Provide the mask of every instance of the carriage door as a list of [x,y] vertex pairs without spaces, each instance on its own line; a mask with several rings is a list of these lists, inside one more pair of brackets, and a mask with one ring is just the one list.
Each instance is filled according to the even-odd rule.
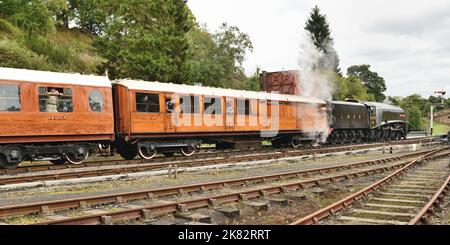
[[226,130],[229,131],[234,131],[235,119],[235,99],[233,98],[228,98],[227,96],[225,105],[226,113]]
[[175,95],[171,94],[165,94],[164,99],[164,106],[163,104],[164,109],[163,114],[164,112],[165,126],[165,131],[168,133],[172,132],[176,132],[176,127],[178,118],[177,114],[176,105],[176,101]]

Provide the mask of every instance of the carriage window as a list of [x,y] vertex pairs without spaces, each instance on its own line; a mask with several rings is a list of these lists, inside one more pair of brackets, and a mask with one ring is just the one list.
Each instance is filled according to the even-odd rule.
[[100,112],[102,111],[103,103],[103,98],[100,92],[95,90],[91,92],[89,96],[89,103],[90,107],[93,112]]
[[227,98],[225,99],[226,105],[226,114],[229,115],[234,115],[234,98]]
[[237,100],[237,109],[238,115],[250,115],[250,100],[246,99],[244,100]]
[[73,106],[72,89],[68,88],[48,87],[39,87],[39,110],[42,112],[73,112]]
[[180,104],[180,113],[192,114],[196,114],[200,113],[200,110],[199,97],[195,96],[180,96],[179,102]]
[[159,96],[158,94],[140,93],[136,93],[136,111],[138,112],[153,113],[159,113],[160,111],[159,100]]
[[207,114],[214,114],[212,115],[218,114],[222,114],[221,103],[221,99],[219,98],[208,97],[204,97],[204,113]]
[[19,111],[21,110],[20,89],[18,85],[2,84],[0,84],[0,111]]

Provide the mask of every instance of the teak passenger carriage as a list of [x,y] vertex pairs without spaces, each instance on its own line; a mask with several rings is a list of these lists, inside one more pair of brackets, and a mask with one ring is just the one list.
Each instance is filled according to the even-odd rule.
[[[185,155],[191,155],[199,143],[204,142],[226,147],[235,144],[239,141],[255,141],[260,143],[261,139],[270,139],[279,144],[284,143],[298,147],[301,141],[315,140],[319,136],[315,129],[321,124],[326,127],[325,102],[319,99],[310,97],[274,94],[196,86],[126,80],[121,80],[114,83],[114,93],[116,118],[115,118],[118,152],[126,159],[134,158],[137,154],[146,159],[152,158],[159,151],[168,156],[179,150]],[[308,115],[324,113],[316,117],[298,115],[301,114]],[[323,106],[323,111],[317,110]]]
[[86,159],[90,150],[96,148],[99,143],[112,142],[114,138],[113,110],[111,84],[109,80],[104,77],[59,73],[0,68],[0,166],[7,167],[14,167],[24,160],[47,160],[61,164],[67,161],[74,164],[79,163]]

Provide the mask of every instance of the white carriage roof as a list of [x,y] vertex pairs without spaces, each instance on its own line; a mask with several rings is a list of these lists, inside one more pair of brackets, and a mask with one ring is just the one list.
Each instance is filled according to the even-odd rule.
[[375,106],[377,108],[388,110],[403,112],[405,111],[401,108],[397,106],[392,105],[384,103],[374,102],[363,102],[366,104],[370,106]]
[[242,98],[266,100],[285,101],[309,103],[320,104],[325,104],[325,101],[314,97],[305,96],[289,95],[272,93],[238,90],[219,88],[199,86],[185,85],[176,84],[170,83],[150,82],[130,80],[119,80],[114,83],[122,85],[132,90],[139,90],[159,92],[169,92],[179,94],[190,94],[212,96],[220,96],[238,98]]
[[105,76],[84,75],[78,74],[62,73],[42,71],[38,71],[22,69],[8,68],[4,68],[0,67],[0,80],[19,81],[28,82],[43,83],[66,84],[79,85],[101,87],[111,87],[111,81]]

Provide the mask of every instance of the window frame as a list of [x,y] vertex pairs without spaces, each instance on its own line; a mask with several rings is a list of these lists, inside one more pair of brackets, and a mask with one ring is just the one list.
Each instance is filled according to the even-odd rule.
[[[156,93],[146,92],[140,92],[136,91],[134,94],[135,98],[135,102],[134,104],[136,113],[156,114],[160,114],[161,112],[161,107],[160,109],[161,103],[160,98],[160,94]],[[138,102],[138,94],[144,95],[148,95],[149,96],[149,103],[146,103]],[[149,106],[149,111],[140,111],[138,105],[138,104],[147,105]],[[157,103],[155,104],[151,104],[152,100],[150,99],[153,95],[157,100]],[[152,111],[151,108],[153,105],[156,109],[157,107],[157,111]]]
[[[238,99],[236,100],[237,114],[239,116],[249,116],[254,114],[252,114],[251,105],[251,100],[249,99]],[[244,108],[240,107],[241,104],[242,106],[242,103],[239,103],[239,101],[246,101],[243,104],[244,104]],[[244,110],[244,114],[241,113],[242,109]],[[248,103],[248,107],[247,105]]]
[[[16,100],[18,100],[19,104],[19,106],[18,110],[0,110],[0,113],[20,113],[22,110],[21,86],[20,84],[16,83],[0,83],[0,87],[1,85],[8,86],[16,86],[18,94],[17,95],[17,99],[13,99]],[[4,97],[3,98],[10,99],[12,98]],[[3,97],[0,97],[1,98]]]
[[[38,90],[38,94],[37,92],[38,98],[38,111],[44,113],[74,113],[75,109],[75,106],[73,92],[74,91],[73,87],[64,86],[56,85],[57,86],[46,84],[40,84],[37,88]],[[57,111],[55,112],[51,111],[47,111],[47,109],[44,111],[41,110],[41,96],[47,96],[47,100],[49,95],[41,93],[41,88],[45,88],[46,89],[46,93],[48,93],[48,88],[54,88],[58,90],[62,89],[63,91],[63,95],[59,95],[57,100]],[[70,97],[71,106],[71,110],[69,111],[58,111],[60,101],[59,97],[61,96],[66,97]],[[66,95],[66,90],[70,91],[70,95]],[[47,104],[44,105],[47,106]]]
[[[91,109],[91,112],[98,113],[102,113],[104,109],[104,97],[102,93],[98,90],[96,89],[94,89],[89,92],[88,99],[89,108]],[[93,108],[91,104],[91,98],[91,97],[93,93],[98,93],[99,97],[100,95],[101,101],[99,102],[100,104],[100,111],[97,111],[93,110]],[[99,103],[96,101],[92,101],[93,102]]]
[[[222,97],[210,96],[203,96],[203,113],[209,115],[221,115],[223,114],[222,107]],[[215,105],[214,109],[214,113],[207,113],[207,109],[213,105],[216,104],[217,100],[219,100],[219,105]],[[208,97],[210,99],[211,99],[211,102],[206,102]],[[206,103],[209,103],[209,105],[207,108]],[[219,112],[217,112],[217,109],[219,109]],[[214,99],[214,103],[212,100],[212,99]]]
[[[201,96],[195,95],[179,95],[178,101],[179,103],[179,113],[182,114],[190,114],[192,115],[201,113],[201,107],[200,100]],[[189,97],[191,103],[188,106],[184,105],[184,99]],[[189,108],[189,109],[186,113],[185,110],[183,110],[187,108]],[[195,107],[196,103],[194,102],[197,102],[197,107]],[[183,103],[182,101],[183,99]]]

